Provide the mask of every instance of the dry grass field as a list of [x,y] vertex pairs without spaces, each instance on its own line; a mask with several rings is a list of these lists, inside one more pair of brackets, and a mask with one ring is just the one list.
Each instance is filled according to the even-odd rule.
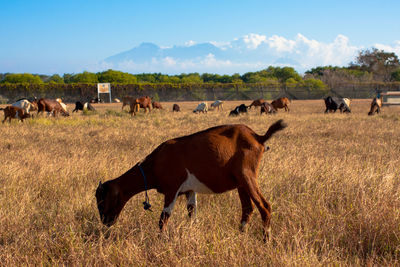
[[[385,107],[381,115],[367,116],[370,100],[355,100],[352,104],[352,114],[324,114],[323,100],[292,101],[289,115],[281,110],[274,116],[261,115],[252,109],[247,116],[227,117],[229,110],[241,102],[226,102],[224,112],[213,111],[206,114],[192,114],[197,103],[181,103],[182,113],[171,113],[172,103],[162,103],[167,110],[142,113],[132,119],[127,112],[121,112],[119,104],[96,104],[97,113],[74,114],[69,117],[28,119],[24,122],[0,123],[0,264],[8,266],[34,265],[125,266],[253,266],[400,265],[400,107]],[[263,155],[258,180],[263,194],[272,205],[272,239],[264,244],[262,240],[260,215],[256,209],[245,233],[239,231],[241,209],[238,194],[234,191],[219,195],[199,195],[197,219],[193,222],[187,218],[185,197],[179,198],[165,232],[159,234],[158,223],[164,197],[153,190],[149,194],[153,212],[143,210],[144,193],[137,194],[128,202],[114,226],[108,229],[100,222],[94,194],[98,183],[117,177],[143,158],[165,140],[223,124],[242,123],[263,135],[271,123],[282,118],[289,125],[285,130],[276,134],[268,143],[271,149]]]

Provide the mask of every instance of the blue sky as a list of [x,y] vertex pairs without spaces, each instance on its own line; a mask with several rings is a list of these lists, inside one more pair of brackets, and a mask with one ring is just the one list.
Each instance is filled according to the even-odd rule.
[[[80,72],[86,69],[94,71],[102,68],[100,62],[108,57],[133,48],[144,42],[151,42],[161,47],[210,42],[225,44],[252,34],[265,37],[278,36],[288,41],[295,41],[299,34],[318,43],[331,44],[339,35],[347,38],[347,45],[352,47],[352,53],[358,49],[369,48],[376,45],[397,52],[400,46],[400,1],[394,0],[373,1],[369,0],[341,1],[267,1],[250,0],[244,1],[211,1],[207,0],[199,1],[90,1],[46,1],[0,0],[0,72],[67,73]],[[183,63],[176,72],[185,72]],[[222,66],[217,72],[225,72]],[[127,71],[141,71],[137,68]],[[151,70],[158,71],[155,65]],[[348,61],[348,55],[342,59]],[[303,53],[299,50],[295,53]]]

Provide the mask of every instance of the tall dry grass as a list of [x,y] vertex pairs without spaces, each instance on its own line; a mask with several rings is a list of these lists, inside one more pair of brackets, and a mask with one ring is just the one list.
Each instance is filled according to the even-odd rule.
[[[131,118],[127,113],[120,111],[120,105],[97,105],[98,113],[76,114],[68,118],[36,118],[22,123],[16,122],[0,125],[0,262],[5,265],[75,265],[186,266],[191,265],[214,266],[306,266],[382,264],[387,265],[399,265],[400,249],[400,158],[400,108],[384,108],[381,116],[367,117],[369,101],[353,101],[353,114],[323,114],[324,106],[322,101],[293,101],[290,115],[281,111],[275,116],[261,116],[253,110],[247,115],[234,118],[227,117],[228,110],[238,103],[226,103],[225,112],[210,112],[206,114],[192,114],[190,109],[195,107],[197,103],[186,103],[182,105],[183,112],[174,115],[170,110],[172,103],[163,103],[167,110]],[[244,123],[262,135],[272,122],[282,117],[290,126],[272,138],[268,144],[271,148],[264,156],[260,167],[259,184],[264,195],[272,204],[272,240],[266,244],[262,242],[260,216],[256,210],[245,233],[239,233],[240,203],[236,190],[220,195],[200,195],[198,199],[198,214],[196,222],[187,218],[184,198],[178,200],[165,233],[159,235],[158,220],[163,204],[163,196],[153,191],[149,193],[154,212],[144,211],[141,204],[144,199],[143,192],[129,201],[115,225],[108,229],[100,223],[94,195],[98,182],[114,178],[126,171],[165,140],[217,125],[229,123]]]

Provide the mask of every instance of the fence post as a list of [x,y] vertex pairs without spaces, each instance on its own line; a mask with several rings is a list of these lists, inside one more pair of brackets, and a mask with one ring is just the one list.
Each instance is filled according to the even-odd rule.
[[236,101],[239,97],[239,94],[238,85],[235,85],[236,89],[236,95],[235,99]]

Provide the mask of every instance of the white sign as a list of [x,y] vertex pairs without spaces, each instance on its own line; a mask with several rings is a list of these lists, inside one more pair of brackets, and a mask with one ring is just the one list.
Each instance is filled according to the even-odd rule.
[[107,93],[109,94],[110,102],[110,103],[112,102],[111,99],[111,84],[109,83],[99,83],[97,84],[98,92],[98,97],[100,100],[100,93]]

